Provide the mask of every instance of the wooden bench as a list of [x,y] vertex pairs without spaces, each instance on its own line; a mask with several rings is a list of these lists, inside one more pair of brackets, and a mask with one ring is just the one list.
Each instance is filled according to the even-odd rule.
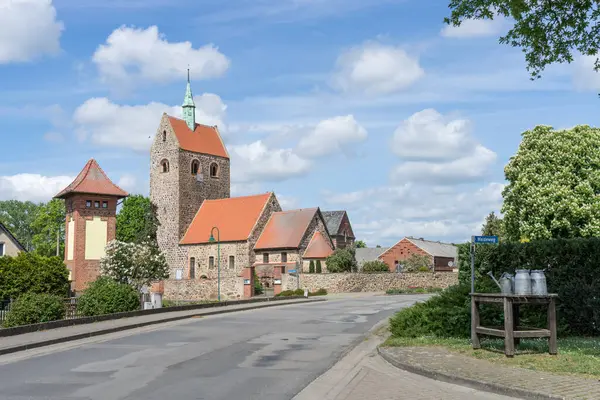
[[[508,357],[513,357],[515,353],[515,345],[519,344],[521,338],[538,338],[549,337],[549,353],[553,355],[557,355],[557,342],[556,311],[555,304],[558,294],[538,295],[509,295],[498,293],[471,293],[471,333],[472,345],[474,349],[481,349],[479,335],[486,335],[499,337],[503,337],[505,342],[505,355]],[[547,329],[529,328],[519,326],[519,306],[523,304],[547,305],[548,324]],[[479,303],[492,303],[503,304],[504,314],[504,327],[485,327],[480,325]]]

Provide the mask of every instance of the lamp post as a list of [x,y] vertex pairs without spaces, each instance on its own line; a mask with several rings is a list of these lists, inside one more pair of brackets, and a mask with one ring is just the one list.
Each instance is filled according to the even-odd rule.
[[214,230],[218,231],[217,232],[217,246],[218,254],[217,258],[218,268],[218,300],[220,303],[220,233],[219,229],[216,226],[211,229],[211,234],[209,240],[210,243],[214,243],[215,239],[213,235]]

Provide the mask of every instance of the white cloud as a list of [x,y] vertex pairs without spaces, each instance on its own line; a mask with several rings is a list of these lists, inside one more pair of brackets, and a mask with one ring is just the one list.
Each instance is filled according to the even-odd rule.
[[578,90],[589,91],[595,91],[600,90],[600,73],[594,70],[595,62],[598,56],[580,56],[574,63],[573,77],[574,85]]
[[502,32],[506,25],[506,19],[498,15],[494,20],[490,20],[472,19],[463,21],[460,26],[456,27],[451,25],[447,25],[443,27],[440,33],[442,37],[461,38],[494,36],[496,36]]
[[420,66],[417,58],[408,54],[402,48],[369,42],[361,46],[353,48],[340,55],[336,63],[336,71],[333,77],[332,84],[343,92],[357,92],[371,95],[386,94],[399,91],[405,89],[424,76],[425,72]]
[[208,79],[222,76],[229,67],[230,60],[213,45],[209,44],[195,49],[191,42],[168,42],[164,36],[159,33],[157,26],[152,26],[146,29],[140,29],[133,27],[122,26],[112,32],[105,44],[100,45],[93,56],[93,62],[97,65],[102,79],[116,88],[122,90],[126,90],[141,82],[166,83],[185,78],[187,69],[189,64],[194,79]]
[[0,176],[0,200],[16,200],[23,201],[44,202],[48,201],[71,183],[74,178],[67,176],[57,176],[51,177],[34,174],[23,173],[11,176]]
[[276,194],[278,202],[283,210],[289,210],[297,208],[298,200],[297,198],[290,196]]
[[62,22],[56,20],[56,11],[51,0],[0,0],[0,64],[31,61],[43,55],[56,55],[60,50],[60,37],[64,27]]
[[[180,117],[182,112],[181,106],[170,106],[160,103],[153,102],[145,105],[120,105],[113,103],[108,98],[91,98],[76,109],[73,118],[78,136],[83,140],[89,139],[94,143],[101,146],[128,148],[138,151],[147,151],[151,145],[151,139],[157,128],[163,112]],[[227,127],[224,121],[226,108],[219,96],[212,94],[204,94],[194,98],[196,105],[196,122],[210,125],[217,125],[221,133],[227,134]]]
[[229,149],[231,160],[232,181],[236,183],[245,183],[257,181],[281,181],[306,174],[309,170],[311,166],[310,162],[294,153],[292,149],[277,149],[269,148],[261,141],[259,140],[249,144],[230,146]]
[[368,135],[366,130],[356,121],[352,115],[346,115],[332,118],[319,122],[313,130],[308,134],[302,137],[298,144],[297,151],[302,155],[309,157],[319,157],[339,151],[349,145],[364,141]]
[[122,175],[117,184],[118,186],[127,191],[130,193],[137,193],[137,178],[132,174],[127,173]]

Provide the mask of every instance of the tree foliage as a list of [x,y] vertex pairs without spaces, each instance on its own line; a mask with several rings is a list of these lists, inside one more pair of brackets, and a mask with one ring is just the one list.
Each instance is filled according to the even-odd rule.
[[429,272],[433,270],[432,256],[421,254],[413,253],[403,261],[403,267],[402,272],[407,272],[411,273],[418,272]]
[[5,201],[0,201],[0,220],[25,248],[29,251],[33,250],[33,237],[35,233],[32,225],[38,214],[40,206],[30,201],[23,202],[15,200],[9,200]]
[[481,233],[485,236],[498,236],[501,240],[504,236],[503,227],[503,220],[499,217],[492,211],[486,218],[485,222],[482,227]]
[[315,271],[319,274],[322,273],[322,267],[321,260],[317,260],[316,263]]
[[62,297],[50,294],[40,293],[26,293],[18,298],[11,306],[11,308],[4,323],[4,328],[52,321],[64,319],[66,310]]
[[169,274],[169,270],[164,255],[154,247],[146,244],[128,243],[115,240],[107,244],[105,257],[100,260],[101,274],[109,277],[119,283],[128,284],[140,291],[142,286],[149,285],[155,281],[168,278]]
[[[514,26],[504,36],[500,37],[500,43],[520,48],[525,54],[527,69],[533,79],[539,78],[543,70],[549,65],[556,63],[572,62],[574,54],[596,56],[600,47],[600,7],[598,1],[584,0],[450,0],[451,16],[443,20],[448,24],[459,26],[464,20],[475,19],[489,20],[500,17],[506,17],[514,21]],[[600,66],[597,58],[594,68],[597,72]]]
[[367,246],[365,242],[361,240],[359,240],[354,243],[354,244],[356,248],[366,248]]
[[69,288],[68,271],[61,259],[57,257],[44,257],[31,253],[21,253],[15,257],[0,257],[0,300],[13,299],[18,297],[26,293],[42,293],[51,294],[63,297],[68,297],[69,293]]
[[94,316],[121,312],[134,311],[140,309],[140,296],[138,291],[131,286],[123,283],[119,283],[108,277],[101,276],[89,285],[89,286],[79,298],[77,307],[80,314],[86,316]]
[[141,195],[134,195],[125,199],[117,216],[116,239],[122,242],[137,243],[147,243],[156,244],[156,239],[157,231],[159,224],[156,212],[156,206],[151,203],[150,199]]
[[[66,214],[64,201],[59,199],[54,199],[47,203],[40,205],[36,216],[31,224],[31,228],[34,233],[32,240],[34,251],[43,256],[58,256],[64,259],[65,225]],[[58,255],[57,252],[57,243],[58,245]]]
[[362,273],[366,273],[389,272],[389,268],[387,264],[385,262],[378,260],[371,260],[373,261],[368,261],[363,264],[362,269]]
[[547,126],[538,126],[531,130],[523,133],[523,138],[516,155],[512,157],[505,169],[505,176],[509,183],[503,191],[504,201],[502,210],[504,214],[504,227],[507,239],[512,241],[557,238],[587,237],[600,235],[600,159],[600,129],[583,126],[577,126],[569,130],[556,131]]
[[352,272],[357,270],[357,264],[355,256],[355,251],[352,247],[342,248],[344,249],[339,248],[334,251],[326,260],[327,270],[332,273],[345,272]]

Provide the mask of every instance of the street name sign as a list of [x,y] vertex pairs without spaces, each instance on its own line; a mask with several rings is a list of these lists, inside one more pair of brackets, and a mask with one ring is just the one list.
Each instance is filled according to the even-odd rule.
[[480,244],[497,244],[498,242],[498,236],[474,236],[473,239],[473,243]]

